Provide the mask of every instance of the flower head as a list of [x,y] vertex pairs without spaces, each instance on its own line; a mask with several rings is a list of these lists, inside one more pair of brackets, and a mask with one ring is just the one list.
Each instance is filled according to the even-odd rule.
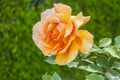
[[72,9],[68,6],[60,3],[56,4],[54,4],[54,7],[45,11],[41,13],[41,20],[34,25],[33,30],[33,39],[38,48],[42,51],[45,56],[49,56],[56,55],[56,61],[55,59],[56,64],[63,65],[64,65],[74,60],[76,57],[79,51],[83,53],[87,54],[91,48],[93,44],[93,38],[92,34],[91,34],[86,30],[78,30],[78,28],[79,28],[88,22],[90,18],[90,16],[84,17],[81,11],[78,15],[74,16],[71,16]]

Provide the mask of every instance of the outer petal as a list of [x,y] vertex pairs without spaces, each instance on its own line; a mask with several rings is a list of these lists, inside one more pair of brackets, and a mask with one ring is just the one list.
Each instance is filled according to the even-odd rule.
[[[51,55],[55,55],[56,52],[57,52],[57,50],[53,50],[51,47],[54,45],[49,45],[53,43],[56,43],[51,41],[51,42],[49,42],[49,44],[47,44],[47,42],[45,40],[42,35],[41,35],[40,28],[41,27],[41,22],[36,23],[33,28],[33,35],[32,35],[33,40],[37,46],[41,50],[45,56],[51,56]],[[52,42],[52,43],[51,43]]]
[[40,22],[39,22],[35,24],[33,28],[33,35],[32,36],[33,40],[38,47],[38,45],[41,37],[41,33],[39,32]]
[[57,54],[56,57],[56,62],[55,60],[56,64],[61,65],[65,65],[72,61],[76,58],[78,51],[78,47],[76,42],[73,42],[66,52],[62,54]]
[[81,51],[81,52],[86,54],[87,53],[89,52],[93,45],[93,35],[86,30],[79,30],[80,36],[81,37],[77,37],[75,40],[78,45],[79,51]]
[[69,6],[62,4],[58,3],[60,4],[54,4],[55,11],[58,13],[62,14],[64,15],[60,17],[60,20],[64,22],[69,22],[70,21],[71,13],[71,8]]
[[[42,44],[41,43],[41,34],[39,30],[39,27],[41,27],[40,23],[41,24],[40,22],[39,22],[35,24],[33,28],[33,33],[32,37],[34,42],[39,49],[42,50],[43,54],[46,55],[47,55],[44,51],[43,53],[43,49],[44,49]],[[44,42],[43,44],[45,44]]]
[[60,21],[58,17],[56,16],[58,16],[53,7],[52,9],[48,9],[45,11],[41,13],[41,25],[40,30],[42,34],[46,34],[48,30],[47,29],[49,24],[52,23],[59,23]]
[[58,23],[60,22],[60,21],[58,17],[58,14],[56,13],[54,8],[50,9],[48,9],[45,11],[41,13],[41,21],[44,23],[42,24],[52,23],[56,23],[54,22]]
[[72,19],[73,24],[75,25],[77,29],[88,22],[90,20],[90,16],[84,17],[81,11],[77,16],[73,16],[71,17]]

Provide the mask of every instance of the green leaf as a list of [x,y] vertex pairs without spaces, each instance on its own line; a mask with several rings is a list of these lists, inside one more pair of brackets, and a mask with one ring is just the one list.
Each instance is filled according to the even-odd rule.
[[98,64],[96,65],[101,67],[108,68],[110,66],[109,63],[108,59],[104,56],[100,56],[97,60],[96,63]]
[[86,54],[79,52],[80,57],[85,58],[86,58],[90,55],[90,51],[88,54]]
[[99,43],[99,47],[105,47],[110,45],[112,41],[111,38],[104,38],[100,39]]
[[120,36],[117,36],[115,39],[115,46],[116,44],[119,48],[120,46]]
[[89,66],[85,65],[87,66],[83,65],[79,66],[78,68],[82,69],[83,70],[89,71],[90,72],[99,73],[103,73],[103,72],[102,68],[97,66],[98,65],[92,64],[88,65]]
[[120,70],[120,62],[114,62],[112,66],[112,68],[114,68]]
[[46,74],[42,76],[42,80],[51,80],[51,76],[49,75],[47,75],[47,72]]
[[86,79],[87,80],[105,80],[105,78],[101,75],[95,74],[91,74],[87,76]]
[[51,56],[47,58],[44,60],[44,61],[50,64],[55,64],[55,56]]
[[95,63],[88,59],[82,59],[82,61],[88,62],[88,63],[93,64]]
[[106,78],[109,80],[120,80],[120,73],[119,73],[114,70],[110,70],[112,71],[105,73]]
[[75,69],[78,65],[78,62],[71,62],[66,65],[70,68],[75,67]]
[[87,70],[88,66],[84,66],[82,65],[77,68],[79,68],[83,70]]
[[104,53],[104,51],[98,47],[98,46],[94,44],[93,48],[89,51],[91,52],[95,52],[100,53]]
[[55,72],[52,76],[52,80],[62,80],[60,76],[58,76],[60,75]]
[[109,53],[112,57],[116,57],[116,58],[120,59],[120,53],[119,49],[115,46],[111,46],[111,47],[104,48],[105,51]]
[[98,65],[92,64],[90,64],[87,69],[87,71],[92,72],[98,73],[102,73],[103,72],[102,68],[97,66]]

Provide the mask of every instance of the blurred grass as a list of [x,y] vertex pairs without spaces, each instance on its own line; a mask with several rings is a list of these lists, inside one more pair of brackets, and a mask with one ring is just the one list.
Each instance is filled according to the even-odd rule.
[[8,0],[0,0],[0,80],[41,80],[41,76],[47,72],[51,74],[55,72],[58,72],[64,80],[80,80],[78,79],[84,80],[87,73],[84,71],[76,69],[73,68],[69,69],[68,68],[63,66],[61,67],[56,65],[52,65],[48,64],[43,61],[45,58],[41,52],[35,45],[32,39],[32,28],[35,23],[40,20],[40,13],[45,10],[45,9],[53,7],[53,3],[58,3],[58,2],[66,4],[72,7],[73,11],[72,15],[75,15],[81,11],[82,11],[84,15],[91,15],[91,20],[81,29],[86,29],[90,31],[94,36],[94,39],[95,43],[98,43],[98,40],[103,37],[109,37],[113,38],[120,34],[120,0],[99,0],[101,1],[95,0]]

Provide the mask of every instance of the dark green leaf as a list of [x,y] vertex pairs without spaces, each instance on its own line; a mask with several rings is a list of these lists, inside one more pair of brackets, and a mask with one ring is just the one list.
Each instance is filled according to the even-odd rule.
[[103,72],[102,68],[97,66],[98,65],[92,64],[90,64],[87,69],[87,71],[91,72],[102,73]]
[[105,73],[106,78],[109,80],[120,80],[120,73],[119,73],[114,70],[110,70],[112,71]]
[[91,72],[98,73],[102,73],[103,72],[102,68],[97,66],[98,65],[92,64],[88,65],[85,65],[87,66],[83,65],[79,66],[80,69],[85,70]]
[[120,70],[120,62],[114,62],[112,66],[114,68]]
[[98,66],[102,67],[107,68],[110,66],[109,63],[108,59],[104,56],[100,56],[97,60],[96,62]]

